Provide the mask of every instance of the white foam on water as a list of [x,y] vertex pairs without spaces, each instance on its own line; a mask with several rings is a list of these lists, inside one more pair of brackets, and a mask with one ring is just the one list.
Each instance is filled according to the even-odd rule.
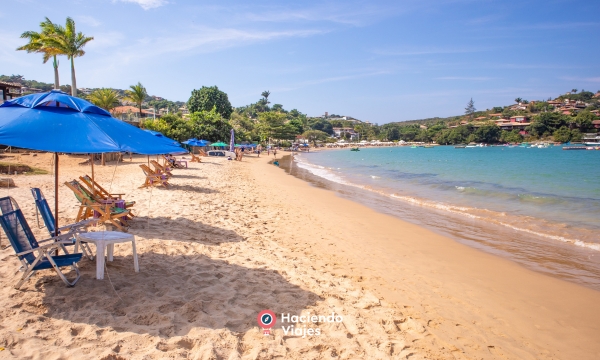
[[[348,181],[322,166],[316,165],[309,163],[304,160],[296,159],[297,166],[304,169],[315,175],[331,181],[337,183],[358,188],[377,193],[381,195],[406,202],[415,205],[427,207],[445,211],[471,218],[507,227],[516,231],[520,231],[534,235],[593,250],[600,251],[600,243],[593,243],[584,241],[577,239],[570,239],[563,236],[549,234],[515,226],[511,224],[495,220],[491,218],[479,216],[471,213],[468,211],[481,211],[481,209],[457,206],[421,199],[409,196],[403,196],[395,194],[389,194],[383,191],[377,190],[370,187],[357,184]],[[466,188],[457,186],[457,190],[462,191]],[[374,176],[370,176],[375,179],[380,177]],[[506,216],[503,212],[501,215]]]

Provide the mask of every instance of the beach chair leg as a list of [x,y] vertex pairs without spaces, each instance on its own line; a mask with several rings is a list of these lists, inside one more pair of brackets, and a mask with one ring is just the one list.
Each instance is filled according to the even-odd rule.
[[17,290],[36,272],[26,269],[25,269],[23,274],[21,278],[17,283],[15,286],[15,290],[16,288]]
[[48,259],[59,276],[67,286],[72,287],[75,285],[80,278],[80,273],[78,268],[76,264],[71,265],[71,267],[76,273],[76,277],[71,283],[62,272],[55,262],[52,258],[51,256],[47,256]]
[[139,272],[139,265],[137,253],[135,239],[135,235],[134,238],[132,241],[132,249],[134,264],[134,268],[135,272]]

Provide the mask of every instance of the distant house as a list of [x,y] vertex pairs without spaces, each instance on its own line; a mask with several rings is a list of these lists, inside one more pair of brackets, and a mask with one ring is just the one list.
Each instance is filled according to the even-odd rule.
[[476,118],[473,120],[480,121],[487,119],[487,117],[483,116],[481,116]]
[[427,129],[429,128],[425,125],[420,125],[420,129]]
[[25,94],[40,93],[44,92],[44,90],[36,88],[25,87],[21,87],[21,94]]
[[595,128],[600,129],[600,120],[594,120],[593,119],[592,124],[594,127]]
[[600,92],[596,93],[593,97],[596,98],[600,98]]
[[78,89],[78,91],[86,95],[90,95],[93,91],[93,89],[85,88],[82,88]]
[[141,114],[138,107],[130,106],[120,106],[116,107],[111,111],[114,116],[123,120],[135,121],[135,119],[144,118],[151,118],[155,116],[158,118],[161,116],[160,111],[154,114],[153,110],[144,109],[143,108]]
[[340,138],[343,133],[347,133],[350,137],[352,141],[353,140],[356,138],[358,138],[358,133],[355,132],[353,128],[339,128],[335,127],[337,128],[333,128],[334,136],[338,138]]
[[522,123],[526,122],[527,118],[527,116],[521,115],[516,115],[518,116],[514,116],[510,117],[510,122],[513,122]]
[[502,113],[497,113],[493,114],[490,114],[489,117],[501,117],[502,115]]
[[21,91],[22,85],[17,83],[6,82],[0,81],[0,91],[1,95],[0,98],[0,102],[3,102],[21,96]]

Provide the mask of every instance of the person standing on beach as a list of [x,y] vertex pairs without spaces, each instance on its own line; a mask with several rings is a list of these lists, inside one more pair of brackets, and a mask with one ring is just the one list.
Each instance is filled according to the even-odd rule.
[[277,150],[275,147],[273,151],[274,157],[275,158],[276,158]]

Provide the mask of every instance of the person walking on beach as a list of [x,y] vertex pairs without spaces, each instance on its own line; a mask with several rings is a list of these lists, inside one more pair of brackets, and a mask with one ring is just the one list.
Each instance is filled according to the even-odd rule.
[[275,158],[276,158],[277,150],[275,147],[273,151],[274,157]]

